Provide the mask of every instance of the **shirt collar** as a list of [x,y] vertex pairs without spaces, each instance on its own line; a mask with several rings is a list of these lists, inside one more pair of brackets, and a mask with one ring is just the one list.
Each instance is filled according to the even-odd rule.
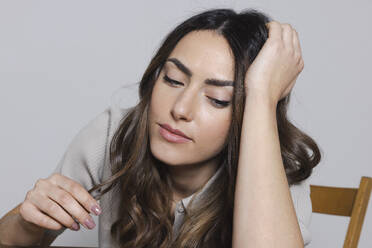
[[220,166],[213,176],[211,177],[203,187],[201,191],[197,193],[193,193],[193,194],[187,197],[182,199],[181,201],[185,208],[187,207],[190,201],[195,194],[196,194],[194,201],[195,202],[202,197],[205,192],[217,178],[220,173],[222,172],[223,166]]

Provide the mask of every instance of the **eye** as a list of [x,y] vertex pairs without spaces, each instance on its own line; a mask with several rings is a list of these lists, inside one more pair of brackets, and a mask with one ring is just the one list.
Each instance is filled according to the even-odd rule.
[[230,102],[228,101],[222,101],[209,97],[208,97],[215,106],[219,108],[223,108],[228,106]]
[[[209,97],[207,97],[211,100],[212,104],[218,108],[223,108],[228,106],[230,102],[228,101],[220,101],[220,100]],[[166,75],[164,75],[163,78],[164,80],[172,85],[183,85],[183,84],[177,81],[170,78]]]
[[172,85],[183,85],[183,84],[177,81],[170,78],[166,75],[164,75],[163,79]]

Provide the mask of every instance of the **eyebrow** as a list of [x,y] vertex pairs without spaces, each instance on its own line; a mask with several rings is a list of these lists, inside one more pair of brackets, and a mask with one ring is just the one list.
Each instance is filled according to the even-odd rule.
[[[213,79],[209,78],[205,80],[205,84],[210,85],[222,87],[227,86],[234,86],[234,81],[225,80]],[[170,58],[166,60],[166,62],[169,61],[174,63],[177,67],[180,70],[189,77],[192,77],[193,74],[189,68],[187,67],[180,61],[176,58]]]

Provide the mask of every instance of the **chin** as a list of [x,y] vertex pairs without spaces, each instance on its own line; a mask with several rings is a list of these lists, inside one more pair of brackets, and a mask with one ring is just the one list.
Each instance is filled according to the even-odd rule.
[[151,152],[154,157],[158,160],[168,165],[177,165],[178,162],[175,158],[179,157],[178,154],[174,154],[168,150],[167,150],[160,146],[154,145],[151,144]]
[[185,160],[184,156],[185,154],[181,150],[179,151],[175,149],[170,149],[169,147],[165,147],[161,142],[151,142],[150,140],[150,146],[152,155],[158,160],[165,164],[169,165],[170,166],[177,166],[184,165],[186,161]]

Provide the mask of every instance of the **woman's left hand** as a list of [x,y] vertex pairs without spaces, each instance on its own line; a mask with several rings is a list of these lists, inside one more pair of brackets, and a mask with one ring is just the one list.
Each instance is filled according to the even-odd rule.
[[245,76],[245,85],[247,94],[258,92],[270,98],[270,101],[276,104],[280,100],[289,94],[294,85],[299,74],[304,69],[304,62],[303,60],[297,32],[288,24],[282,24],[276,21],[272,21],[266,24],[269,30],[269,36],[265,43],[251,65],[249,67]]

